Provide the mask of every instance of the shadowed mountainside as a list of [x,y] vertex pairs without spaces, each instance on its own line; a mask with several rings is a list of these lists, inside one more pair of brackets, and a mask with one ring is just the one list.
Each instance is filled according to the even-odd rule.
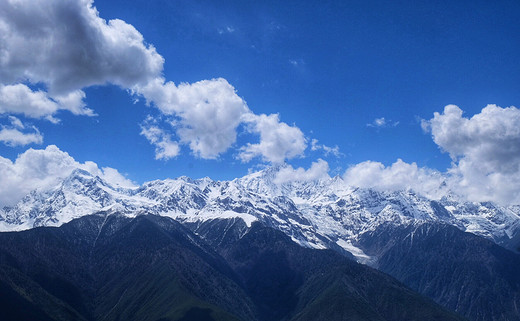
[[153,216],[139,216],[133,219],[117,216],[90,215],[73,221],[58,228],[37,228],[22,232],[0,233],[0,292],[2,296],[0,318],[8,320],[266,320],[463,320],[413,291],[387,275],[352,261],[331,250],[318,250],[302,248],[280,232],[257,223],[222,246],[211,246],[177,222],[168,218]]

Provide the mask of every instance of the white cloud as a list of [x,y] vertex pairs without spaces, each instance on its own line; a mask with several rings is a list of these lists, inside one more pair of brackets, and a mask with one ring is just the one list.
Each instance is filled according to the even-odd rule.
[[23,124],[21,120],[13,116],[9,116],[8,119],[11,125],[0,125],[0,142],[1,142],[8,146],[24,146],[32,143],[39,144],[43,143],[43,136],[36,127],[32,126],[28,128]]
[[158,127],[152,119],[149,116],[146,121],[141,125],[141,135],[145,136],[150,143],[155,146],[155,158],[158,159],[167,160],[175,157],[180,153],[180,148],[177,142],[172,141],[171,136],[162,129]]
[[376,118],[372,123],[367,124],[367,126],[372,127],[382,127],[386,125],[386,121],[384,117],[380,118]]
[[[95,116],[94,112],[85,106],[85,93],[80,89],[91,86],[111,83],[126,88],[131,88],[138,84],[143,84],[161,75],[163,59],[152,46],[145,44],[142,35],[132,26],[118,19],[107,21],[101,18],[91,0],[64,1],[60,0],[9,0],[0,2],[0,114],[21,114],[33,118],[45,118],[56,123],[55,114],[60,110],[67,110],[76,115]],[[39,90],[32,90],[27,84],[42,86]]]
[[477,114],[470,118],[462,117],[462,110],[454,105],[447,105],[442,114],[436,113],[429,123],[434,141],[455,160],[463,158],[467,161],[478,161],[482,170],[489,172],[514,173],[519,171],[520,161],[520,110],[514,107],[502,108],[495,105],[489,105],[482,109],[481,113]]
[[92,0],[63,1],[59,0],[9,0],[2,2],[0,9],[0,41],[2,45],[0,53],[0,81],[6,84],[11,84],[26,81],[45,84],[53,95],[62,95],[89,86],[110,83],[126,88],[130,88],[137,84],[145,83],[161,74],[164,59],[158,54],[153,46],[145,44],[143,37],[133,26],[119,19],[107,20],[100,18]]
[[19,155],[14,162],[6,158],[0,156],[0,207],[7,205],[12,205],[18,201],[32,190],[52,187],[60,181],[65,178],[76,168],[81,168],[101,177],[116,186],[134,186],[132,182],[127,179],[114,169],[107,167],[101,169],[93,162],[80,163],[76,161],[67,153],[62,151],[54,145],[50,145],[46,149],[40,150],[30,149]]
[[444,151],[449,153],[454,163],[449,171],[450,179],[457,190],[466,195],[470,200],[493,201],[504,203],[515,203],[520,204],[520,110],[514,107],[502,108],[495,105],[488,105],[479,113],[470,118],[463,117],[462,109],[454,105],[447,105],[442,113],[435,113],[433,118],[428,121],[423,121],[423,127],[430,131],[436,144]]
[[172,82],[163,83],[163,79],[157,79],[143,87],[136,89],[146,98],[149,103],[153,102],[161,112],[167,115],[175,115],[178,120],[173,125],[181,143],[187,144],[196,156],[205,159],[215,159],[222,153],[229,149],[236,140],[237,128],[242,121],[243,115],[250,112],[244,100],[237,95],[235,89],[223,78],[205,80],[190,84],[184,83],[177,86]]
[[77,115],[94,115],[93,111],[85,106],[83,99],[85,96],[81,90],[71,92],[65,95],[52,98],[45,92],[41,90],[34,91],[24,84],[6,85],[0,84],[0,114],[22,114],[27,117],[34,118],[45,118],[53,122],[58,122],[53,116],[59,109],[68,110]]
[[25,133],[15,128],[9,128],[3,127],[0,131],[0,142],[1,142],[9,146],[23,146],[34,143],[37,144],[41,144],[43,141],[43,137],[35,127],[35,132],[29,133]]
[[274,180],[275,183],[279,184],[296,181],[300,181],[302,182],[330,178],[328,174],[329,166],[327,162],[319,158],[317,162],[313,162],[310,168],[306,170],[302,167],[295,169],[291,166],[284,167],[280,169],[276,176]]
[[[177,86],[172,82],[166,82],[159,78],[142,87],[136,87],[136,93],[143,95],[149,104],[154,104],[163,114],[175,117],[175,121],[170,123],[175,131],[180,143],[188,145],[195,156],[206,159],[214,159],[226,151],[236,142],[237,128],[242,123],[248,124],[248,132],[260,134],[260,140],[259,144],[248,144],[240,149],[239,157],[244,163],[260,155],[265,162],[280,163],[287,159],[302,155],[306,147],[305,137],[299,128],[280,122],[278,115],[256,115],[250,111],[245,101],[237,95],[234,87],[222,78],[201,81],[191,84],[184,83]],[[156,132],[160,128],[156,126]],[[335,152],[332,148],[329,152]]]
[[[142,129],[142,133],[156,148],[156,158],[165,159],[175,157],[180,151],[179,144],[187,145],[195,156],[206,159],[216,159],[236,142],[237,128],[244,122],[251,124],[252,131],[261,135],[261,143],[249,145],[241,151],[242,159],[249,159],[260,155],[265,161],[278,162],[300,155],[305,148],[305,139],[298,128],[279,122],[276,116],[254,116],[243,99],[236,94],[234,87],[222,78],[199,81],[191,84],[183,83],[179,85],[166,81],[162,76],[164,60],[133,26],[119,19],[103,20],[91,0],[9,0],[0,3],[0,114],[22,114],[27,117],[47,119],[58,123],[55,115],[60,110],[67,110],[77,115],[95,116],[94,111],[86,107],[84,88],[95,85],[115,84],[146,100],[148,104],[154,105],[163,114],[176,120],[171,125],[177,141],[167,134],[168,129],[162,123]],[[234,28],[229,26],[224,31],[235,32]]]
[[418,168],[415,163],[409,164],[399,160],[388,168],[377,162],[368,161],[353,166],[346,171],[345,176],[347,183],[354,186],[369,187],[385,190],[412,189],[425,195],[437,198],[450,190],[471,201],[492,201],[502,204],[520,204],[520,110],[514,107],[502,108],[495,105],[488,105],[479,113],[469,118],[463,116],[463,111],[455,105],[447,105],[442,113],[434,113],[433,119],[421,121],[421,127],[427,132],[431,132],[434,141],[443,151],[448,153],[453,161],[452,166],[444,173],[425,168]]
[[12,116],[8,116],[9,121],[13,127],[14,128],[20,129],[24,129],[25,127],[21,121],[21,120],[16,117]]
[[410,189],[432,198],[439,198],[451,191],[470,201],[492,201],[502,204],[520,204],[520,110],[514,107],[502,108],[495,105],[488,105],[479,113],[471,117],[463,117],[463,111],[455,105],[447,105],[442,113],[434,113],[433,119],[421,121],[421,126],[427,132],[431,132],[434,142],[445,152],[449,153],[453,161],[452,166],[444,173],[426,168],[420,168],[414,163],[409,164],[399,160],[387,168],[380,162],[367,161],[352,166],[344,173],[344,179],[348,185],[386,190],[403,190]]
[[103,167],[100,169],[96,163],[91,161],[87,161],[83,164],[75,165],[79,168],[81,168],[87,171],[93,175],[101,178],[110,184],[114,186],[126,188],[133,188],[138,187],[132,181],[128,179],[123,175],[116,169],[109,167]]
[[368,127],[374,127],[378,128],[389,127],[394,127],[398,125],[400,123],[397,121],[393,122],[388,120],[383,117],[379,118],[377,118],[371,123],[367,124]]
[[79,115],[94,116],[96,115],[93,110],[87,108],[85,102],[83,101],[87,95],[81,90],[77,90],[61,95],[56,95],[52,98],[59,104],[60,108],[69,111],[75,115]]
[[311,151],[317,151],[321,150],[324,152],[325,156],[329,156],[331,154],[335,156],[335,157],[339,157],[343,155],[339,150],[339,148],[337,145],[333,147],[327,146],[323,144],[318,144],[319,141],[316,139],[312,139],[311,142]]
[[429,197],[436,198],[440,198],[446,192],[445,187],[445,178],[443,174],[437,171],[426,168],[419,168],[415,162],[410,164],[399,159],[390,166],[386,167],[381,162],[367,161],[363,162],[350,167],[345,171],[343,178],[347,185],[365,188],[372,188],[383,191],[412,190]]
[[248,130],[253,133],[258,133],[260,136],[260,142],[257,144],[248,143],[247,145],[242,147],[238,157],[242,162],[247,162],[259,155],[264,160],[273,163],[281,163],[285,160],[299,156],[303,156],[303,153],[306,148],[306,140],[301,130],[295,126],[290,126],[283,122],[280,122],[278,114],[273,114],[268,116],[264,114],[259,115],[249,114],[245,116],[245,120],[249,125]]
[[230,26],[226,26],[226,27],[222,29],[223,28],[218,28],[217,30],[220,35],[225,34],[223,33],[228,33],[230,34],[235,32],[237,30],[234,27]]

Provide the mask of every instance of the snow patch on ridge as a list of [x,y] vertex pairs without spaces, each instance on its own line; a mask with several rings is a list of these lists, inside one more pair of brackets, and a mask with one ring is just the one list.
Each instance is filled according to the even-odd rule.
[[366,254],[365,254],[363,250],[353,245],[351,241],[349,240],[346,241],[342,239],[340,239],[335,243],[337,244],[344,249],[352,254],[356,258],[359,263],[361,263],[365,264],[372,260],[372,257],[371,257]]
[[186,215],[186,213],[177,212],[173,212],[165,213],[162,215],[186,222],[201,222],[218,219],[227,219],[238,218],[244,221],[244,222],[249,229],[254,221],[259,220],[254,216],[249,214],[243,213],[238,213],[230,211],[216,212],[210,212],[212,211],[205,212],[201,211],[196,213],[190,213],[193,215]]

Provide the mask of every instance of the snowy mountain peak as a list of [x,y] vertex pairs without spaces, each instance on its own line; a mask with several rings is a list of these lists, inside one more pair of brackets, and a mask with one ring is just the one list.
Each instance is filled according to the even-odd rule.
[[89,172],[85,170],[78,168],[77,168],[73,170],[67,179],[82,178],[82,177],[87,178],[93,178],[94,176]]
[[12,207],[0,212],[0,229],[4,231],[26,229],[38,226],[57,226],[81,216],[101,211],[109,213],[117,212],[123,215],[134,216],[138,213],[147,213],[172,217],[182,222],[198,224],[219,219],[242,219],[249,227],[253,221],[261,221],[286,233],[302,245],[318,248],[341,247],[350,252],[355,251],[356,240],[361,234],[372,231],[382,224],[406,225],[423,222],[442,222],[491,239],[498,243],[506,241],[520,234],[520,206],[502,207],[496,204],[463,202],[456,196],[448,196],[438,200],[429,199],[410,190],[400,191],[383,191],[347,186],[340,176],[315,180],[276,183],[277,174],[288,165],[279,165],[229,181],[214,181],[208,178],[196,179],[185,177],[147,182],[135,189],[115,188],[99,177],[80,169],[75,170],[57,186],[45,191],[33,191]]

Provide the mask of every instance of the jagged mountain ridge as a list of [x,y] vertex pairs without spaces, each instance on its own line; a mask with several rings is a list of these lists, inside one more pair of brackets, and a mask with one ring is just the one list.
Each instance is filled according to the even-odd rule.
[[371,259],[356,245],[360,235],[374,230],[382,224],[392,224],[400,226],[425,222],[442,222],[486,238],[503,245],[520,234],[520,206],[506,207],[491,203],[475,203],[463,201],[455,195],[449,195],[439,200],[431,200],[412,191],[379,191],[348,186],[340,177],[303,182],[297,181],[279,184],[275,180],[280,167],[273,167],[230,181],[215,181],[208,178],[193,180],[187,177],[152,181],[134,189],[117,188],[85,171],[78,169],[54,188],[46,191],[33,191],[14,206],[4,208],[0,213],[0,231],[22,230],[38,226],[58,226],[75,218],[101,211],[123,213],[130,218],[145,213],[170,217],[185,223],[205,222],[217,219],[241,218],[249,227],[253,221],[260,221],[285,233],[302,246],[315,248],[334,248],[351,252],[360,262],[367,262]]

